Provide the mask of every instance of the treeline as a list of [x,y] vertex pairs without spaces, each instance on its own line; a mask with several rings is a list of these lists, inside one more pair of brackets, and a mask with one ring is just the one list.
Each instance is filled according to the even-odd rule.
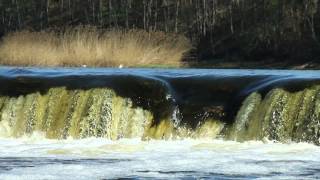
[[160,31],[182,33],[192,40],[195,49],[192,55],[200,59],[223,59],[236,60],[240,59],[251,60],[286,59],[301,61],[317,60],[320,53],[319,43],[320,29],[320,23],[319,4],[318,0],[0,0],[0,36],[12,31],[27,29],[39,31],[51,28],[56,29],[81,25],[92,25],[102,28],[123,28],[127,29],[136,28],[152,31]]

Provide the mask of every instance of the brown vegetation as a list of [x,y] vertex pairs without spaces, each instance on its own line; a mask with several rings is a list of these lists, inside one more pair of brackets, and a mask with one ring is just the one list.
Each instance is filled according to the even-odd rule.
[[183,36],[171,33],[155,32],[147,32],[143,30],[121,30],[117,29],[107,30],[101,30],[91,27],[78,27],[61,32],[47,31],[38,32],[24,31],[11,33],[4,37],[0,45],[0,64],[9,65],[38,66],[80,66],[84,65],[89,66],[141,66],[164,65],[173,65],[178,66],[183,58],[184,54],[191,49],[191,45],[188,39]]

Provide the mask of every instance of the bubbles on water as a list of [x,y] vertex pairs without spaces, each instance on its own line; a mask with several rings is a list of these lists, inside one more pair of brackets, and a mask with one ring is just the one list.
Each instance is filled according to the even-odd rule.
[[182,114],[180,112],[179,107],[177,104],[173,109],[172,115],[171,119],[172,119],[174,127],[177,127],[175,128],[179,127],[182,117]]

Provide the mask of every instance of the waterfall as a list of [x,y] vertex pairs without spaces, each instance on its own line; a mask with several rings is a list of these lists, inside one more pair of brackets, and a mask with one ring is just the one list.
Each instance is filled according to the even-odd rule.
[[234,140],[244,141],[247,140],[260,140],[266,138],[282,142],[307,142],[314,143],[318,145],[320,144],[320,86],[315,86],[296,92],[290,92],[280,88],[274,89],[267,93],[264,98],[257,92],[251,93],[244,101],[236,116],[235,121],[228,133],[228,137]]
[[0,137],[7,137],[18,138],[24,136],[29,136],[40,133],[51,139],[65,139],[70,137],[77,139],[92,137],[104,138],[114,140],[125,138],[139,138],[143,140],[155,139],[218,138],[240,141],[269,139],[281,142],[308,142],[320,145],[320,75],[314,74],[317,72],[294,72],[295,76],[290,75],[291,72],[276,72],[272,74],[262,71],[257,72],[253,75],[251,71],[241,70],[230,71],[222,70],[196,70],[170,71],[131,69],[125,70],[103,69],[99,70],[67,69],[31,69],[20,71],[13,68],[0,68],[0,101]]
[[19,137],[25,135],[31,134],[38,131],[45,133],[46,137],[51,138],[64,138],[71,137],[75,138],[94,137],[104,137],[110,139],[142,137],[145,129],[149,126],[153,118],[151,113],[138,107],[133,107],[131,100],[127,98],[122,98],[116,95],[114,91],[106,88],[99,88],[87,90],[70,90],[62,87],[60,88],[50,88],[46,94],[35,93],[14,97],[0,96],[1,105],[0,126],[2,136],[11,137]]
[[171,116],[162,119],[156,124],[154,120],[153,112],[134,105],[131,99],[118,96],[115,91],[109,88],[94,88],[86,90],[78,89],[71,90],[64,87],[57,87],[48,89],[45,93],[36,92],[28,94],[16,96],[10,96],[4,95],[0,96],[0,137],[19,137],[27,135],[31,135],[36,132],[43,132],[47,138],[58,139],[62,139],[70,137],[75,138],[98,137],[114,140],[124,138],[158,139],[195,138],[215,138],[221,135],[229,139],[240,141],[253,140],[261,140],[265,138],[282,142],[311,142],[320,145],[320,136],[319,132],[320,124],[320,86],[314,86],[300,91],[292,92],[279,88],[273,89],[264,96],[258,92],[254,92],[246,97],[238,111],[233,124],[227,127],[222,119],[214,119],[210,117],[206,119],[199,121],[196,127],[192,128],[185,123],[177,123],[177,118],[179,111],[178,107],[174,108]]
[[[47,138],[56,139],[62,139],[70,137],[75,138],[98,137],[114,140],[122,138],[163,139],[167,139],[179,137],[206,137],[208,134],[214,138],[222,129],[220,125],[213,122],[206,122],[196,130],[187,129],[189,133],[181,133],[184,128],[177,125],[178,118],[178,110],[176,106],[173,111],[171,116],[155,124],[154,121],[153,113],[140,107],[134,107],[132,100],[117,95],[112,89],[106,88],[95,88],[87,90],[69,90],[64,87],[58,87],[54,88],[50,88],[46,93],[42,94],[38,92],[22,95],[10,97],[11,96],[0,96],[0,136],[5,137],[18,137],[31,135],[36,132],[44,133]],[[209,129],[214,130],[208,133]]]

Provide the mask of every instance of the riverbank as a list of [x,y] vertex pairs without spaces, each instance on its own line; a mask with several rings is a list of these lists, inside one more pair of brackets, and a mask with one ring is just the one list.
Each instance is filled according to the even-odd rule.
[[213,68],[244,69],[320,69],[320,64],[313,58],[307,58],[311,60],[297,60],[291,57],[283,58],[273,57],[272,52],[266,56],[258,56],[252,59],[239,54],[237,55],[231,53],[226,57],[203,57],[199,56],[199,47],[185,36],[181,34],[171,33],[167,33],[160,31],[148,31],[136,29],[127,30],[121,29],[102,29],[92,26],[79,26],[61,30],[31,31],[27,30],[9,33],[0,40],[0,65],[17,66],[67,67],[125,67],[160,68]]
[[254,59],[246,58],[240,55],[232,55],[225,57],[218,58],[214,57],[200,57],[197,53],[198,49],[194,43],[183,35],[158,31],[147,31],[136,29],[127,30],[119,29],[98,29],[97,27],[85,26],[76,27],[62,30],[28,31],[27,30],[9,33],[0,40],[0,65],[17,66],[65,67],[121,67],[158,68],[208,68],[249,69],[320,69],[320,64],[312,58],[309,58],[313,61],[300,60],[296,60],[289,57],[285,58],[279,58],[271,57],[259,56]]

